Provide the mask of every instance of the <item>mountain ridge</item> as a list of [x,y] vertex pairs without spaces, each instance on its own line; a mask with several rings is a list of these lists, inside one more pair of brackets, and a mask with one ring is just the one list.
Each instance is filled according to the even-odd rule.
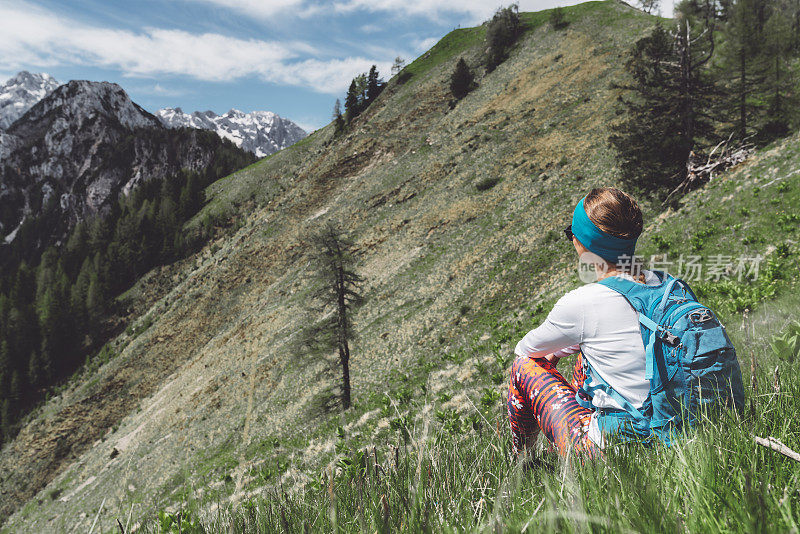
[[26,218],[46,212],[50,201],[54,199],[63,216],[63,227],[53,229],[53,236],[57,241],[78,221],[97,214],[108,208],[118,193],[126,194],[140,182],[156,177],[166,177],[182,170],[197,171],[205,169],[215,156],[217,149],[230,143],[194,130],[167,130],[157,118],[136,104],[119,85],[113,83],[73,80],[58,87],[31,107],[6,130],[0,139],[0,177],[4,186],[0,196],[0,233],[6,243],[13,241]]
[[61,85],[47,73],[31,73],[27,71],[22,71],[0,85],[0,131],[7,128],[35,104]]
[[253,153],[258,157],[265,157],[285,148],[306,137],[307,133],[293,122],[269,111],[256,111],[245,113],[234,108],[219,116],[212,111],[198,111],[188,114],[178,108],[160,108],[155,114],[165,126],[170,128],[189,127],[214,131],[222,138],[230,140],[239,147]]

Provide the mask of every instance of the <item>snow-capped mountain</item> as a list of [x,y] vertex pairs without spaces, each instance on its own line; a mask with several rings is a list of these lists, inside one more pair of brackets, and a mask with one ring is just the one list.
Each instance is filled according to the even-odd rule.
[[157,178],[167,178],[183,170],[200,172],[213,165],[218,154],[225,152],[241,155],[245,161],[256,159],[210,132],[192,129],[176,130],[167,128],[154,116],[135,103],[119,85],[113,83],[73,80],[55,89],[34,105],[0,135],[0,241],[12,242],[25,218],[46,212],[52,199],[59,208],[65,224],[52,230],[58,240],[75,222],[108,209],[120,193],[126,194],[141,182]]
[[59,83],[49,75],[44,73],[33,73],[22,71],[0,86],[0,130],[6,129],[34,105],[58,87]]
[[307,136],[306,132],[293,122],[268,111],[256,111],[248,113],[233,109],[220,116],[211,111],[195,112],[189,115],[178,108],[165,108],[157,111],[156,115],[164,125],[170,128],[188,127],[215,131],[220,137],[230,140],[239,147],[252,153],[259,157],[263,157],[285,148]]

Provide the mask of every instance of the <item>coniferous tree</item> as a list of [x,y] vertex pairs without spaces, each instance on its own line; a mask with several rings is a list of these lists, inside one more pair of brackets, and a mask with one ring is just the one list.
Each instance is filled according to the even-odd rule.
[[23,382],[19,370],[14,369],[11,374],[11,378],[8,392],[8,396],[10,401],[10,412],[11,416],[9,420],[13,422],[14,418],[16,414],[17,408],[21,403],[23,399]]
[[367,102],[367,73],[361,73],[354,78],[356,94],[356,99],[357,105],[356,104],[357,114],[359,114],[366,108]]
[[11,355],[9,341],[3,337],[0,341],[0,398],[2,398],[2,393],[8,391],[10,383],[11,367]]
[[765,34],[766,40],[764,44],[766,75],[764,91],[767,104],[766,121],[764,125],[762,138],[766,140],[787,135],[789,131],[790,111],[795,108],[796,101],[793,93],[796,86],[795,71],[791,68],[792,52],[793,47],[791,21],[788,10],[776,6],[773,11],[765,26]]
[[371,103],[378,97],[384,86],[384,82],[379,77],[376,65],[372,65],[368,73],[367,77],[366,100],[367,104]]
[[87,316],[85,304],[93,268],[92,260],[85,258],[77,277],[71,288],[70,302],[72,313],[75,318],[77,323],[82,325],[86,324]]
[[735,125],[735,132],[740,140],[747,139],[753,128],[753,122],[762,111],[763,103],[753,97],[764,80],[763,50],[764,36],[764,23],[761,4],[763,0],[735,0],[730,6],[725,29],[726,40],[720,50],[722,75],[727,78],[732,98],[730,102],[731,115]]
[[487,54],[486,59],[486,66],[487,72],[491,72],[503,61],[507,58],[508,52],[511,47],[517,40],[521,34],[522,30],[517,4],[513,4],[507,7],[499,9],[488,23],[486,33]]
[[312,296],[313,307],[312,312],[319,318],[315,325],[305,330],[306,345],[317,351],[336,350],[342,375],[341,388],[341,398],[343,409],[349,409],[351,402],[350,369],[350,344],[355,334],[353,329],[351,316],[354,309],[363,301],[359,291],[363,278],[355,272],[355,251],[352,241],[345,236],[342,231],[332,224],[328,223],[312,237],[311,281],[317,286]]
[[72,278],[77,275],[84,259],[87,255],[89,248],[89,233],[87,225],[84,221],[80,221],[74,227],[68,239],[62,255],[62,263],[67,274]]
[[359,97],[355,78],[353,79],[349,87],[345,100],[345,122],[349,124],[359,112]]
[[13,438],[14,415],[12,409],[12,400],[9,398],[4,398],[0,397],[0,441],[4,442],[9,441]]
[[42,356],[42,354],[38,351],[33,351],[29,358],[28,371],[28,381],[30,385],[34,389],[48,385],[51,381],[53,376],[52,362]]
[[345,126],[344,121],[341,110],[341,104],[339,98],[335,102],[333,112],[334,130],[334,134],[337,135],[343,131]]
[[87,333],[94,339],[99,338],[101,320],[105,311],[105,298],[99,276],[94,272],[92,272],[90,279],[86,297],[85,307],[87,314]]
[[466,96],[474,87],[474,76],[463,58],[460,57],[451,76],[450,85],[450,89],[456,99],[460,100]]
[[633,83],[624,87],[629,95],[623,102],[627,112],[626,120],[614,128],[610,140],[617,152],[623,179],[634,186],[662,198],[685,177],[686,162],[698,139],[713,135],[713,125],[708,118],[709,100],[715,89],[702,67],[711,57],[710,43],[703,47],[700,41],[692,36],[692,25],[683,19],[673,35],[661,24],[657,24],[650,34],[636,43],[626,67],[633,79]]

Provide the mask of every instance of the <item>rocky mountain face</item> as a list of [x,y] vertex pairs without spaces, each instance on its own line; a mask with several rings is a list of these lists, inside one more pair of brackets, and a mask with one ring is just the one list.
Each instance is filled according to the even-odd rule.
[[49,75],[44,73],[33,73],[22,71],[0,86],[0,131],[5,130],[35,104],[58,87],[59,83]]
[[220,116],[211,111],[197,112],[188,115],[179,108],[165,108],[157,111],[156,115],[166,127],[172,128],[189,127],[214,131],[222,138],[231,140],[237,146],[254,154],[258,157],[264,157],[287,147],[307,136],[306,132],[291,120],[283,118],[269,111],[256,111],[248,113],[233,109]]
[[192,129],[168,129],[155,117],[133,102],[119,85],[106,82],[71,81],[54,90],[37,103],[0,135],[0,239],[10,243],[27,215],[36,215],[56,204],[63,214],[64,228],[54,228],[54,239],[61,237],[76,221],[100,212],[113,201],[120,192],[126,193],[143,180],[170,176],[183,169],[201,171],[213,161],[215,151],[228,142],[212,134]]

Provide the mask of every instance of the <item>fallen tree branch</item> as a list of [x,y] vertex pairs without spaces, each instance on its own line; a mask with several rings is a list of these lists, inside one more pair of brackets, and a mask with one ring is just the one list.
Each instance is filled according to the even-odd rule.
[[753,150],[753,145],[747,143],[734,147],[729,147],[731,137],[715,146],[707,156],[693,151],[689,155],[686,164],[686,174],[684,179],[676,188],[671,191],[662,205],[667,205],[675,195],[682,195],[714,179],[715,175],[743,162],[750,156]]
[[754,441],[758,444],[776,451],[796,461],[800,462],[800,453],[796,452],[784,444],[779,440],[773,437],[763,438],[754,435]]

